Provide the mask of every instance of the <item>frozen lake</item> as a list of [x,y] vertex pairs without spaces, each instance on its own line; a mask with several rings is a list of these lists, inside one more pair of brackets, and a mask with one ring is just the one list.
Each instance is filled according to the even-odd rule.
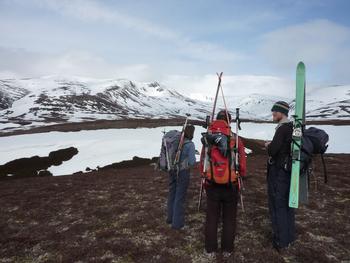
[[[158,156],[163,132],[173,129],[181,130],[181,127],[161,127],[157,128],[119,129],[94,130],[74,132],[53,132],[36,134],[20,135],[8,137],[0,137],[0,165],[17,158],[30,157],[35,155],[46,156],[52,151],[73,146],[79,149],[79,153],[70,160],[65,162],[59,166],[52,166],[48,169],[55,175],[70,174],[79,171],[85,171],[86,167],[93,169],[99,166],[104,166],[112,163],[130,159],[135,156],[147,158]],[[350,132],[350,126],[337,126],[327,125],[320,126],[314,125],[325,130],[330,136],[328,153],[350,153],[350,143],[347,139]],[[271,140],[275,130],[276,124],[241,123],[242,128],[240,135],[247,138],[252,138],[266,140]],[[201,147],[200,138],[205,129],[197,126],[195,133],[194,142],[197,150],[200,151]],[[231,126],[235,129],[235,124]]]

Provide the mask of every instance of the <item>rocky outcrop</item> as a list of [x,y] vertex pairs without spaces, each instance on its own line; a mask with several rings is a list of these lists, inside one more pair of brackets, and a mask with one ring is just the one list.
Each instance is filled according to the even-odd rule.
[[78,149],[74,147],[70,147],[68,148],[50,152],[49,156],[43,157],[35,156],[28,158],[22,158],[11,161],[5,164],[0,166],[0,179],[9,178],[18,178],[46,176],[52,176],[52,174],[47,170],[50,166],[55,165],[59,165],[63,162],[69,160],[78,153]]

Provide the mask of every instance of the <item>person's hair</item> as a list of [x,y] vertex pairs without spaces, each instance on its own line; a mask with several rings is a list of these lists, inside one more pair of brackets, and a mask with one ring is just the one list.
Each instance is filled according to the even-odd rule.
[[[222,120],[227,121],[227,119],[229,119],[230,123],[232,119],[231,120],[231,115],[228,111],[224,110],[222,110],[218,112],[216,119],[218,120]],[[228,114],[228,118],[227,117]]]
[[187,138],[191,140],[193,139],[195,128],[196,127],[191,124],[189,124],[185,127],[184,134],[185,138]]

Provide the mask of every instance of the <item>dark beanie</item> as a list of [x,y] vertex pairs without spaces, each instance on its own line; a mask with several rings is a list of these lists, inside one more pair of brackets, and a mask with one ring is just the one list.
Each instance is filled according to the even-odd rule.
[[[227,111],[226,113],[226,110],[222,110],[218,112],[216,119],[218,120],[222,120],[227,121],[227,119],[229,119],[230,122],[231,120],[231,114]],[[227,116],[226,114],[227,112]],[[227,117],[228,114],[228,118]]]
[[290,108],[288,103],[283,101],[279,101],[275,103],[272,108],[271,111],[280,112],[286,115],[287,116],[288,116],[289,110]]
[[189,124],[185,127],[184,134],[184,136],[189,139],[191,140],[193,139],[195,127],[193,125]]

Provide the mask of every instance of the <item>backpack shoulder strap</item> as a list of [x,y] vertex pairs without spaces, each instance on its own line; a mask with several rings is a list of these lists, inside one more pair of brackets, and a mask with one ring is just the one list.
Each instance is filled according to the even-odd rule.
[[187,140],[185,141],[184,141],[183,145],[191,143],[191,141]]

